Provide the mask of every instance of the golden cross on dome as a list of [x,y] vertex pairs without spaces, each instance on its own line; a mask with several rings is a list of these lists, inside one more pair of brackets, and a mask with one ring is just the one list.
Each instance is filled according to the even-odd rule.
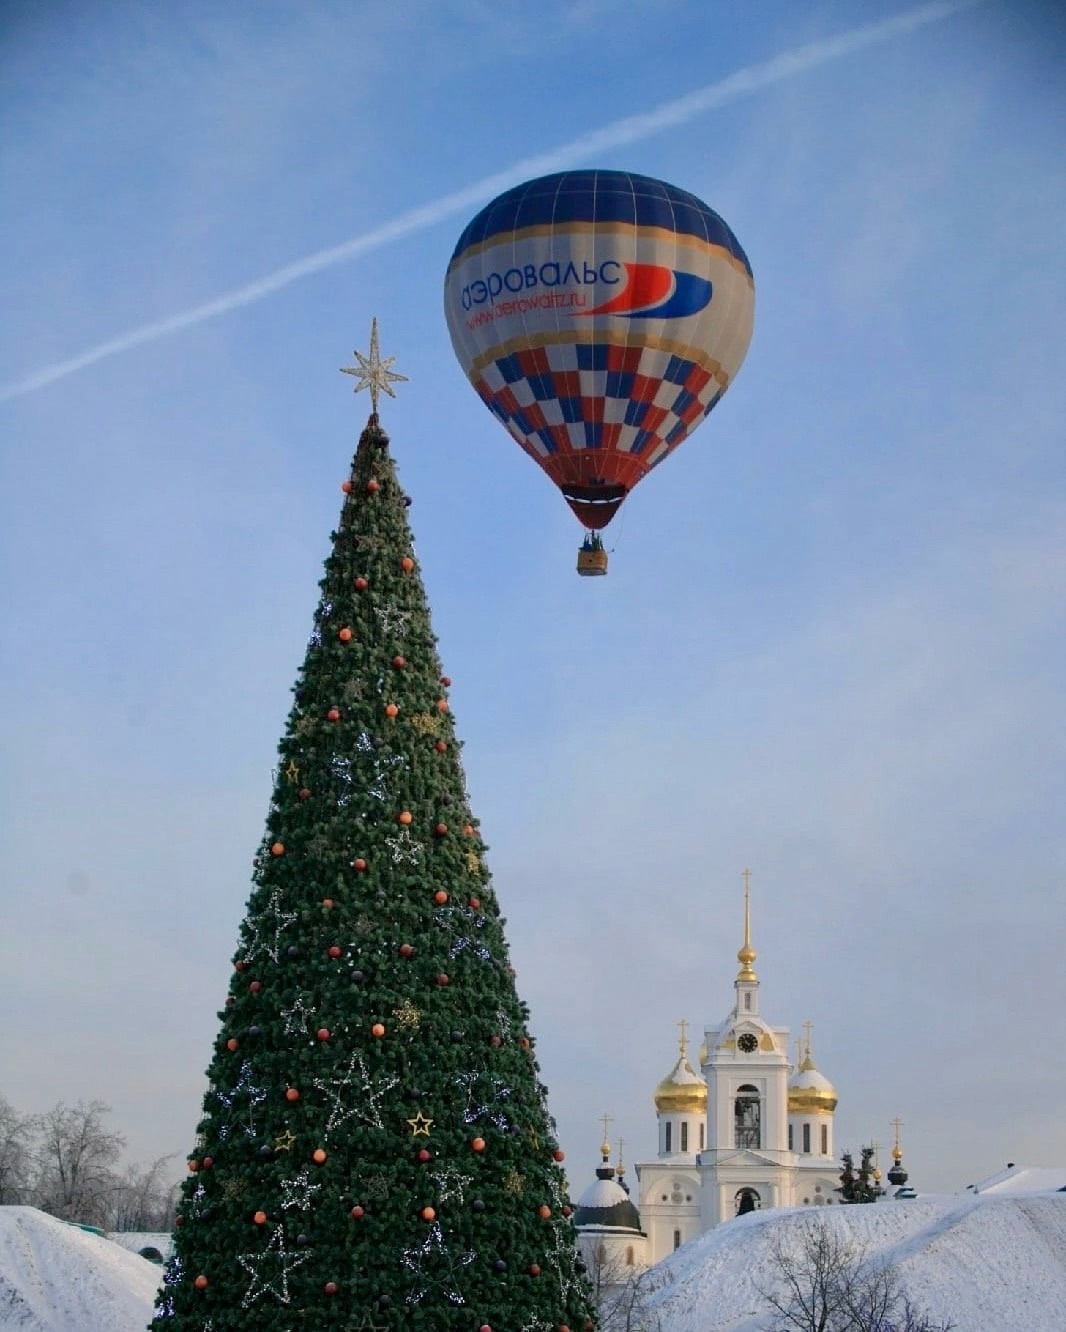
[[376,317],[372,321],[372,325],[369,356],[365,356],[357,350],[353,352],[358,364],[352,367],[341,367],[341,372],[356,376],[358,381],[353,392],[358,392],[365,388],[369,389],[371,398],[373,415],[377,416],[379,392],[384,392],[392,397],[396,396],[391,386],[391,382],[407,382],[407,377],[390,369],[396,357],[380,358],[377,322]]
[[687,1046],[688,1042],[687,1035],[687,1028],[688,1024],[686,1019],[681,1019],[677,1024],[680,1030],[680,1039],[679,1044],[681,1057],[685,1057],[687,1053]]
[[805,1053],[807,1058],[811,1057],[812,1044],[811,1043],[811,1033],[813,1025],[809,1019],[802,1024],[805,1035]]
[[609,1136],[609,1126],[614,1120],[606,1111],[602,1117],[602,1121],[604,1128],[604,1135],[603,1142],[601,1146],[601,1153],[605,1163],[609,1158],[610,1151]]

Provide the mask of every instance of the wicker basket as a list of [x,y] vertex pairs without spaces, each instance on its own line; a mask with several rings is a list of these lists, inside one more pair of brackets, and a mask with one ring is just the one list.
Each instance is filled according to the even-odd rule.
[[602,576],[607,574],[608,558],[607,551],[601,548],[592,549],[579,548],[577,559],[577,573],[582,576]]

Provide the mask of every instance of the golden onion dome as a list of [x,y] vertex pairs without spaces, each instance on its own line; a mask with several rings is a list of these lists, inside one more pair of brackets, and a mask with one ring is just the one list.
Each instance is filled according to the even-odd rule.
[[833,1114],[838,1104],[837,1092],[829,1080],[817,1070],[809,1051],[788,1083],[788,1110],[790,1114]]
[[672,1071],[660,1083],[654,1093],[655,1106],[659,1113],[691,1113],[702,1114],[706,1112],[708,1099],[708,1090],[706,1082],[693,1068],[683,1052]]

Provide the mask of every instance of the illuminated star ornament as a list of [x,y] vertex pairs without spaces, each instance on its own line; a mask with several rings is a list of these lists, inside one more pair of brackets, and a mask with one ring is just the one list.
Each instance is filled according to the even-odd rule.
[[406,1122],[411,1126],[412,1136],[430,1136],[430,1130],[434,1121],[426,1116],[419,1110],[415,1117],[407,1119]]
[[356,349],[353,353],[358,363],[355,367],[341,367],[342,372],[356,376],[358,381],[355,386],[354,393],[369,388],[371,398],[373,415],[377,417],[379,393],[384,392],[393,397],[397,396],[391,386],[391,382],[407,382],[407,377],[390,369],[396,357],[388,357],[382,360],[379,353],[378,331],[376,317],[372,321],[370,348],[370,356],[365,356]]

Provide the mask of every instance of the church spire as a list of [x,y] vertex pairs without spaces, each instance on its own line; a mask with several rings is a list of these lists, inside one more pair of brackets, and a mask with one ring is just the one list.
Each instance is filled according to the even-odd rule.
[[742,964],[737,979],[748,983],[757,982],[758,978],[752,967],[757,955],[751,943],[750,900],[750,883],[751,871],[747,867],[743,872],[744,884],[744,937],[742,947],[738,950],[737,959]]

